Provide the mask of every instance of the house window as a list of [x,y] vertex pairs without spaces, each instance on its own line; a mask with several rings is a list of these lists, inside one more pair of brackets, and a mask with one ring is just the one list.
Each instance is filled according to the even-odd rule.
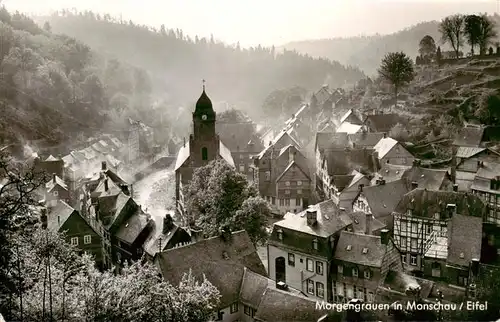
[[217,321],[222,321],[223,319],[224,312],[222,311],[218,311],[217,316]]
[[296,206],[301,206],[301,198],[296,198],[295,202],[296,204]]
[[283,240],[283,231],[280,229],[278,229],[277,232],[277,236],[279,240]]
[[411,246],[412,250],[415,250],[417,247],[417,238],[411,238]]
[[417,232],[418,230],[418,226],[416,222],[412,222],[411,225],[411,229],[413,233]]
[[279,200],[279,204],[280,206],[284,206],[284,199],[280,198]]
[[288,255],[288,262],[289,266],[295,266],[295,258],[294,254],[290,253]]
[[274,197],[272,197],[271,200],[272,205],[275,205],[276,203],[276,198]]
[[312,272],[314,272],[314,263],[312,259],[307,259],[306,262],[306,270]]
[[307,281],[307,293],[310,294],[314,295],[314,281],[310,280],[309,278]]
[[374,300],[374,293],[372,292],[368,292],[367,299],[368,302],[373,302]]
[[287,198],[285,200],[285,206],[290,206],[290,200],[291,199]]
[[418,265],[417,264],[417,259],[416,255],[410,255],[410,264],[414,266]]
[[404,255],[401,255],[401,259],[402,263],[406,263],[406,254],[402,254]]
[[352,271],[352,276],[354,277],[358,277],[358,269],[357,268],[353,268]]
[[266,181],[270,181],[271,174],[270,171],[266,171],[265,174],[265,179]]
[[324,287],[323,283],[320,282],[316,282],[316,296],[320,298],[324,298]]
[[458,277],[458,285],[462,286],[466,286],[467,284],[467,277],[459,276]]
[[244,306],[244,314],[250,316],[251,316],[251,310],[252,310],[249,306],[245,305]]
[[315,238],[312,243],[313,247],[314,250],[318,250],[318,240]]
[[285,186],[290,186],[290,181],[286,181],[285,184]]
[[402,250],[406,250],[407,246],[407,238],[405,237],[400,237],[400,246]]
[[427,234],[431,234],[433,229],[432,228],[432,224],[427,224],[426,227],[426,232]]
[[297,189],[297,194],[302,194],[302,189]]
[[91,242],[91,235],[85,235],[84,238],[84,244],[90,244]]
[[288,195],[290,194],[290,190],[286,189],[288,190],[285,190],[285,194]]
[[232,303],[230,307],[230,313],[232,314],[238,312],[238,303],[236,302],[234,303]]
[[297,181],[297,185],[300,186],[302,185],[302,181],[298,180],[300,181]]
[[369,270],[365,270],[364,273],[364,278],[366,279],[370,279],[371,277],[371,271]]
[[252,163],[248,163],[248,172],[250,172],[251,174],[252,170]]
[[343,266],[342,265],[338,265],[337,270],[338,268],[338,274],[343,274]]
[[316,261],[316,274],[321,275],[323,275],[323,263],[318,261]]
[[202,160],[208,160],[208,151],[206,147],[203,147],[201,153],[202,151]]
[[71,245],[78,245],[78,237],[72,237],[71,240]]
[[244,164],[240,164],[239,166],[239,170],[240,172],[244,172],[245,170],[245,165]]

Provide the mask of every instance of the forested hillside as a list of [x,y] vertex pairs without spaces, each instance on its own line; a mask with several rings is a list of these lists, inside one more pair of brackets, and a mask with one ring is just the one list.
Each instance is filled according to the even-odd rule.
[[225,101],[244,109],[245,105],[252,110],[259,109],[268,94],[277,89],[299,86],[309,90],[315,89],[327,81],[333,86],[340,86],[347,82],[351,83],[365,76],[358,69],[344,66],[326,59],[315,59],[289,51],[281,53],[271,48],[259,48],[243,49],[238,46],[230,46],[213,39],[196,38],[192,39],[179,30],[168,29],[168,21],[158,30],[150,27],[136,25],[132,22],[120,21],[108,15],[101,16],[92,12],[78,13],[65,10],[50,17],[37,17],[40,26],[47,20],[55,33],[64,33],[86,43],[94,49],[123,61],[142,68],[150,72],[153,78],[155,91],[170,103],[182,105],[196,100],[199,94],[202,79],[206,79],[211,98],[216,102]]
[[[33,20],[19,13],[11,14],[3,7],[0,11],[0,35],[2,42],[0,49],[0,67],[2,72],[0,82],[0,144],[16,144],[20,146],[26,140],[39,140],[46,144],[61,144],[75,141],[79,137],[96,134],[105,126],[109,130],[119,130],[121,121],[128,116],[140,118],[148,113],[141,113],[141,107],[151,105],[148,101],[150,82],[147,73],[139,69],[125,66],[116,61],[103,59],[83,43],[67,36],[52,34],[48,25],[41,29]],[[135,104],[134,108],[124,109],[123,100],[130,100]]]

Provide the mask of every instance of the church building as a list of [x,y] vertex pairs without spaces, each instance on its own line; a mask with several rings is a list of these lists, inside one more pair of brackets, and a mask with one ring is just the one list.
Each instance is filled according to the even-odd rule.
[[175,193],[176,201],[176,214],[181,218],[185,218],[183,187],[189,184],[195,169],[202,166],[207,165],[210,161],[221,158],[225,160],[228,164],[234,167],[234,162],[230,151],[222,142],[216,132],[216,113],[213,108],[212,103],[205,91],[205,87],[203,84],[203,91],[196,104],[195,110],[192,115],[193,119],[193,129],[188,142],[184,141],[178,153],[175,165],[175,171],[176,189]]

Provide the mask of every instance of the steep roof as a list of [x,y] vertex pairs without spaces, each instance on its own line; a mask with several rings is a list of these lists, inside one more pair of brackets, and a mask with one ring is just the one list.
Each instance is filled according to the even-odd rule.
[[349,122],[344,122],[337,128],[336,132],[338,133],[342,133],[353,134],[357,133],[361,130],[362,126],[362,125],[353,124]]
[[470,158],[486,150],[486,148],[477,147],[473,147],[459,146],[456,153],[456,157],[463,158]]
[[275,223],[275,226],[305,233],[321,237],[327,237],[343,229],[353,222],[347,213],[339,208],[331,199],[330,199],[309,207],[311,209],[315,209],[317,212],[317,224],[313,227],[307,225],[306,210],[296,214],[289,213],[285,214],[284,219]]
[[226,161],[231,167],[235,167],[234,161],[232,157],[231,151],[224,145],[222,141],[219,140],[219,153],[220,157]]
[[99,207],[99,211],[108,215],[109,215],[110,220],[102,225],[108,229],[112,227],[118,218],[127,217],[137,212],[137,208],[139,208],[133,199],[122,192],[118,193],[119,194],[108,196],[98,198]]
[[146,227],[150,221],[150,215],[145,214],[139,207],[125,222],[121,224],[115,236],[124,241],[132,245],[139,235]]
[[263,295],[268,287],[272,286],[275,282],[259,274],[257,274],[245,268],[239,296],[241,302],[245,304],[254,308],[258,307],[261,301]]
[[468,126],[463,128],[459,131],[455,137],[453,144],[457,146],[470,147],[479,147],[482,141],[484,133],[484,127],[476,127]]
[[325,160],[327,163],[327,168],[329,176],[338,175],[342,175],[349,174],[353,170],[372,172],[374,169],[372,154],[372,150],[368,149],[347,149],[343,150],[331,150],[325,152]]
[[381,169],[377,172],[372,181],[372,184],[375,184],[378,179],[382,178],[388,182],[399,180],[402,178],[407,170],[411,169],[411,166],[405,165],[397,165],[384,163],[382,164],[381,165]]
[[477,216],[482,217],[486,210],[485,204],[475,195],[467,193],[448,191],[434,191],[418,188],[409,192],[403,197],[394,210],[396,212],[401,214],[406,213],[408,209],[412,209],[412,215],[419,217],[432,217],[436,213],[442,213],[445,209],[447,204],[455,204],[457,213],[469,216]]
[[48,162],[53,161],[57,161],[60,160],[51,155],[49,155],[49,157],[44,161]]
[[315,149],[323,150],[336,149],[343,149],[350,146],[348,137],[347,133],[339,133],[317,132],[316,137]]
[[451,219],[448,230],[449,238],[448,256],[447,261],[449,263],[462,266],[469,266],[472,259],[480,259],[481,252],[482,232],[482,218],[478,217],[464,216],[465,215],[456,214]]
[[488,162],[484,162],[481,168],[477,171],[476,176],[477,177],[488,179],[492,179],[497,177],[500,176],[500,164],[498,163]]
[[47,217],[47,229],[54,231],[58,231],[76,210],[62,200],[58,200],[56,206],[51,209]]
[[[369,235],[352,233],[353,232],[342,231],[335,250],[335,254],[334,258],[338,260],[361,265],[379,268],[381,267],[384,256],[387,250],[387,246],[381,243],[381,237]],[[362,250],[368,250],[365,252]]]
[[388,182],[382,185],[371,186],[363,188],[363,194],[367,200],[372,213],[376,218],[392,213],[398,204],[401,199],[408,191],[408,187],[407,183],[403,180],[396,180],[398,181]]
[[185,162],[189,157],[190,156],[190,152],[189,141],[188,141],[183,145],[182,145],[177,154],[177,156],[174,171],[177,171]]
[[277,177],[276,182],[280,180],[293,166],[295,166],[309,179],[310,179],[309,174],[306,172],[308,168],[304,169],[294,160],[290,162],[289,163],[285,170]]
[[258,274],[267,276],[266,270],[263,265],[252,242],[245,231],[233,232],[229,241],[225,241],[219,236],[199,241],[188,245],[167,250],[157,254],[158,264],[164,278],[175,285],[179,283],[182,279],[183,275],[191,270],[194,277],[200,280],[205,276],[221,292],[221,307],[227,307],[239,297],[241,284],[244,273],[244,267]]
[[409,182],[416,182],[420,188],[424,188],[430,190],[439,190],[448,176],[448,171],[439,169],[433,169],[418,167],[415,166],[405,171],[402,178],[406,178]]
[[378,158],[382,158],[388,153],[392,150],[392,148],[398,144],[398,141],[394,140],[393,138],[387,137],[388,138],[383,138],[374,146],[374,150],[378,153]]
[[[250,152],[261,151],[264,147],[261,141],[257,136],[251,138],[250,136],[255,130],[255,125],[250,122],[243,122],[235,124],[231,123],[221,123],[217,122],[216,125],[216,130],[219,135],[220,139],[230,150],[234,152],[239,151],[248,151]],[[248,143],[250,140],[254,142],[254,146],[250,147]]]
[[365,124],[369,122],[373,132],[389,132],[396,124],[401,123],[405,123],[401,116],[397,114],[378,114],[374,115],[367,115],[365,120]]
[[366,231],[367,216],[371,216],[371,231],[373,232],[378,231],[386,227],[386,225],[380,221],[375,218],[370,214],[366,214],[362,212],[354,212],[349,214],[350,217],[353,223],[353,231],[356,233],[364,234]]
[[348,136],[350,142],[353,147],[363,147],[372,148],[383,138],[384,138],[385,133],[377,132],[363,132],[363,131],[358,133],[350,134]]
[[64,189],[68,191],[68,187],[64,181],[56,175],[55,178],[55,183],[53,179],[46,183],[46,187],[48,190],[48,192],[52,191],[53,188],[57,186],[59,186]]
[[300,148],[300,145],[294,137],[285,129],[281,131],[280,131],[270,143],[258,154],[257,158],[260,159],[265,156],[268,151],[277,143],[286,136],[288,137],[294,146],[298,149]]

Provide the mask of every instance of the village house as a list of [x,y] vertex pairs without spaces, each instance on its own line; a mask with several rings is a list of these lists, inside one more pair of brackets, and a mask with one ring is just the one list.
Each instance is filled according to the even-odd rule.
[[366,176],[356,170],[352,170],[351,174],[345,175],[333,175],[330,181],[330,185],[328,190],[330,193],[330,198],[336,202],[340,207],[344,208],[348,211],[352,211],[352,204],[354,200],[358,194],[358,190],[360,185],[366,186],[370,186],[370,179]]
[[445,281],[451,284],[467,288],[469,287],[470,267],[473,260],[479,263],[481,256],[482,228],[482,217],[467,216],[455,213],[452,218],[448,221],[447,230],[447,235],[441,238],[434,236],[426,243],[425,256],[423,259],[423,275],[426,277]]
[[[81,254],[85,252],[93,256],[94,259],[98,268],[103,269],[109,267],[106,259],[103,253],[103,244],[102,244],[100,231],[96,222],[82,216],[79,212],[63,201],[58,201],[56,205],[47,212],[47,228],[52,231],[61,233],[65,233],[66,241],[70,244],[77,247]],[[41,210],[46,212],[46,209]]]
[[385,137],[386,134],[382,132],[368,132],[362,128],[361,132],[353,134],[348,134],[348,138],[351,148],[362,148],[373,149],[378,142]]
[[312,189],[311,185],[312,181],[307,159],[299,150],[298,144],[287,132],[283,131],[276,139],[258,155],[254,159],[254,182],[258,188],[261,196],[269,202],[274,213],[279,214],[284,214],[289,211],[295,212],[300,211],[308,206],[310,202]]
[[175,224],[171,215],[167,213],[161,222],[160,222],[155,226],[150,238],[145,244],[145,253],[149,261],[153,261],[156,254],[175,247],[181,244],[186,244],[193,241],[191,235],[184,229]]
[[372,180],[372,184],[376,184],[376,181],[383,179],[387,182],[390,182],[403,179],[410,183],[412,189],[419,188],[424,188],[430,190],[440,190],[451,191],[453,188],[453,184],[451,176],[447,169],[434,169],[421,167],[415,159],[413,166],[401,165],[384,164]]
[[59,200],[65,201],[67,203],[71,203],[71,194],[67,185],[63,180],[54,173],[51,180],[45,184],[44,194],[44,198],[45,202],[48,207],[54,207]]
[[384,136],[374,147],[375,154],[378,161],[379,168],[383,164],[408,165],[412,165],[415,158],[402,144],[395,140],[391,138]]
[[454,148],[454,154],[452,158],[453,169],[455,178],[455,183],[458,184],[459,191],[470,191],[472,185],[475,179],[477,172],[483,167],[485,163],[500,163],[500,153],[490,148],[478,147],[468,147],[460,146]]
[[389,231],[385,229],[380,232],[380,236],[375,236],[364,234],[358,234],[346,231],[341,232],[336,246],[334,258],[332,264],[333,279],[332,284],[332,291],[334,302],[339,303],[346,303],[350,300],[355,299],[359,299],[365,302],[374,302],[378,287],[382,285],[389,271],[394,270],[402,269],[400,256],[398,251],[390,237]]
[[175,180],[176,215],[185,218],[183,187],[189,184],[195,169],[203,166],[216,159],[224,159],[231,167],[236,167],[231,152],[219,138],[219,136],[216,132],[216,113],[213,109],[212,102],[205,92],[205,88],[203,85],[203,91],[196,104],[193,114],[193,132],[190,136],[189,141],[184,143],[177,155],[175,166]]
[[448,235],[448,222],[456,213],[466,216],[471,216],[484,218],[486,214],[486,208],[484,204],[478,197],[471,194],[449,191],[434,191],[418,188],[406,194],[401,200],[395,208],[393,213],[394,223],[394,229],[393,234],[395,243],[402,255],[402,262],[408,266],[408,270],[422,271],[422,259],[427,249],[432,243],[440,242],[440,238],[446,239]]
[[314,110],[316,114],[322,111],[330,111],[330,112],[334,109],[334,105],[337,101],[343,97],[343,93],[339,89],[331,90],[328,85],[323,85],[317,92],[313,93],[310,99],[310,104],[312,112]]
[[332,302],[331,277],[331,262],[335,247],[341,231],[347,229],[353,230],[352,220],[346,212],[338,208],[331,200],[328,200],[312,206],[298,214],[287,213],[284,219],[274,224],[272,233],[267,245],[268,259],[268,270],[270,278],[299,290],[316,299]]
[[489,207],[486,221],[496,225],[500,226],[500,163],[494,163],[484,162],[479,169],[470,188],[473,194],[474,194],[481,198]]
[[129,118],[128,118],[127,122],[128,128],[124,134],[126,138],[127,142],[128,151],[126,160],[128,163],[132,163],[138,159],[141,155],[146,154],[151,154],[154,143],[154,133],[153,129],[143,123],[143,122]]
[[398,114],[375,114],[373,115],[367,115],[363,122],[368,132],[382,132],[389,133],[394,126],[399,123],[404,125],[408,121],[402,117]]
[[33,164],[35,171],[44,173],[45,174],[52,178],[52,174],[56,174],[60,178],[64,178],[64,161],[51,155],[49,155],[45,160],[41,160],[41,158],[37,156],[33,161]]
[[392,219],[392,213],[402,198],[409,190],[406,180],[399,180],[391,182],[387,182],[383,179],[380,179],[375,185],[366,187],[359,185],[358,195],[353,200],[352,208],[354,212],[359,212],[370,213],[377,219],[392,229],[393,220]]

